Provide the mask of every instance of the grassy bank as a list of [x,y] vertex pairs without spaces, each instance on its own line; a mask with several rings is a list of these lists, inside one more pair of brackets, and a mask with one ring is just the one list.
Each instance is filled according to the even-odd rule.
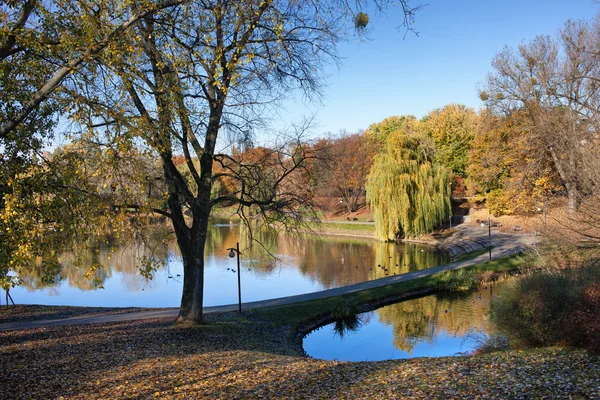
[[[324,220],[319,222],[306,222],[307,230],[311,230],[315,233],[319,234],[346,235],[353,235],[369,237],[375,237],[375,227],[374,223],[347,221]],[[237,212],[235,208],[216,209],[211,216],[212,218],[219,219],[225,219],[237,223],[241,222],[240,217],[234,212]]]
[[270,322],[278,326],[289,326],[301,336],[321,324],[333,319],[332,311],[342,304],[357,305],[357,312],[363,312],[406,299],[413,298],[442,291],[447,287],[449,282],[456,282],[468,276],[470,281],[468,286],[457,290],[469,290],[473,288],[483,280],[494,280],[497,275],[505,274],[515,270],[523,265],[524,261],[519,257],[506,257],[503,258],[467,267],[457,271],[449,271],[408,281],[335,297],[315,300],[296,304],[255,310],[254,312]]
[[372,223],[348,222],[338,221],[323,221],[319,223],[313,222],[308,224],[310,228],[314,230],[316,233],[325,234],[331,234],[354,235],[369,237],[375,238],[375,225]]

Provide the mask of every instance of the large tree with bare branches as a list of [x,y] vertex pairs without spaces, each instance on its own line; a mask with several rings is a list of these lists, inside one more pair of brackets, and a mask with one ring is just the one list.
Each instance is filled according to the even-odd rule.
[[543,36],[521,45],[515,50],[507,48],[498,54],[493,61],[494,73],[489,76],[487,86],[481,97],[496,111],[510,113],[520,109],[528,115],[527,139],[531,148],[537,149],[537,155],[531,159],[532,163],[543,164],[550,162],[557,172],[568,195],[568,211],[573,213],[578,210],[583,198],[597,190],[597,154],[600,101],[600,16],[591,22],[567,22],[557,39]]
[[[368,17],[361,10],[368,2],[251,0],[243,1],[213,0],[203,1],[189,0],[172,7],[163,7],[167,2],[154,4],[156,12],[135,12],[139,2],[122,2],[88,10],[93,15],[105,15],[106,9],[123,9],[130,18],[116,28],[121,32],[127,28],[127,35],[108,34],[101,51],[89,50],[79,56],[86,59],[72,66],[66,58],[61,68],[67,68],[69,76],[51,85],[65,94],[63,112],[82,129],[75,139],[86,144],[82,147],[113,157],[102,168],[107,187],[118,186],[119,162],[130,148],[160,160],[163,193],[153,196],[138,196],[127,188],[113,190],[118,196],[105,196],[113,209],[162,214],[171,220],[182,255],[184,267],[184,282],[179,321],[202,322],[204,274],[204,250],[209,217],[213,208],[221,204],[236,205],[243,217],[256,216],[285,223],[301,220],[301,211],[308,209],[310,196],[302,189],[301,181],[306,178],[306,159],[316,156],[297,140],[306,126],[296,126],[287,139],[271,140],[274,149],[238,158],[217,149],[227,137],[248,139],[256,130],[267,130],[265,114],[278,101],[297,89],[310,97],[321,93],[324,65],[337,61],[336,45],[367,25]],[[401,22],[410,21],[416,10],[400,0]],[[229,182],[227,191],[214,189],[223,181]],[[6,123],[23,123],[18,113]],[[114,183],[110,169],[114,164]],[[183,155],[184,163],[175,162]]]

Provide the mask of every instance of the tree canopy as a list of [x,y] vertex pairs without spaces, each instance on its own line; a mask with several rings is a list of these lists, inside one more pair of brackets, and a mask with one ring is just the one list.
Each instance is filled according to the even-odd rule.
[[464,178],[465,177],[468,164],[468,155],[475,132],[477,120],[477,116],[474,110],[461,105],[454,104],[450,104],[431,112],[423,119],[423,128],[427,135],[433,139],[436,147],[435,155],[435,159],[453,173]]

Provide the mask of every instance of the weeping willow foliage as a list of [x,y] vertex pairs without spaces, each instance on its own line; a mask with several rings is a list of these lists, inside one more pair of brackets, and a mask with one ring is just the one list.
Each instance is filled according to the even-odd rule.
[[430,232],[446,220],[451,213],[449,175],[446,169],[433,163],[433,151],[426,138],[418,134],[409,134],[399,131],[389,137],[383,151],[378,156],[368,175],[366,184],[368,205],[373,210],[376,227],[376,234],[379,240],[392,241],[399,237],[416,237]]

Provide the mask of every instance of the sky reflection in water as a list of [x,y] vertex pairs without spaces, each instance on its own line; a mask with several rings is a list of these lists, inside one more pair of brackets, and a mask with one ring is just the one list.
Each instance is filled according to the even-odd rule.
[[433,357],[458,355],[470,352],[476,348],[483,333],[489,333],[493,331],[488,314],[491,300],[501,287],[497,286],[492,289],[486,289],[464,298],[451,298],[433,295],[383,307],[372,312],[361,314],[363,324],[357,331],[344,333],[343,337],[335,334],[333,323],[310,333],[303,341],[304,350],[312,357],[329,360],[352,361],[374,361],[420,357]]

